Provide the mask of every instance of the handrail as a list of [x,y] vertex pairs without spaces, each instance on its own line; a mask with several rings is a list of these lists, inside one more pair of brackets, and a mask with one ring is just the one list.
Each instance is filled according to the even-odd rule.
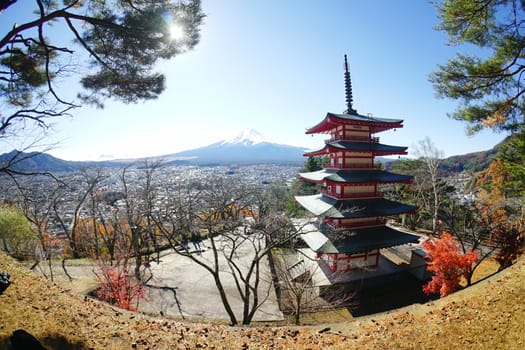
[[359,169],[378,169],[382,168],[378,165],[372,165],[357,163],[356,163],[352,165],[342,166],[341,165],[331,166],[328,164],[323,168],[326,169],[334,169],[334,170],[338,169],[342,169],[342,170],[346,169],[350,169],[354,170]]
[[329,139],[325,139],[325,144],[327,144],[331,142],[342,141],[362,142],[366,142],[379,143],[379,137],[363,137],[355,136],[347,137],[340,135],[336,135],[338,136],[333,136]]
[[343,193],[339,194],[339,195],[333,192],[329,192],[326,188],[321,188],[321,193],[330,197],[337,199],[346,199],[367,198],[383,198],[384,196],[383,192],[376,191],[372,193],[357,193],[345,194]]

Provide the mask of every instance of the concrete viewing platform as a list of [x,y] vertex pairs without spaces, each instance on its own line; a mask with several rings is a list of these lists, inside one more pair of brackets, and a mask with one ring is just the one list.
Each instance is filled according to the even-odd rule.
[[[150,267],[152,278],[148,283],[147,299],[139,304],[139,310],[151,314],[184,317],[196,317],[208,319],[229,319],[212,276],[209,271],[190,259],[172,251],[161,257],[160,263],[152,262]],[[253,321],[272,321],[283,320],[284,316],[280,310],[272,280],[268,259],[264,258],[260,263],[259,300],[262,304],[256,311]],[[219,251],[220,276],[226,295],[237,318],[241,322],[242,316],[243,304],[227,262]],[[243,268],[249,265],[253,256],[253,251],[250,244],[246,243],[239,246],[236,252],[238,258],[236,262]],[[213,266],[214,257],[209,244],[209,240],[205,240],[200,243],[203,250],[197,251],[191,251],[206,265]]]

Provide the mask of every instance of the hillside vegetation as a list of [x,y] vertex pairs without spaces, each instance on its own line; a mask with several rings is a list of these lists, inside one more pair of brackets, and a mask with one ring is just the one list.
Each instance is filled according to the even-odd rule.
[[464,172],[475,173],[483,170],[487,168],[495,157],[501,145],[507,142],[508,138],[489,150],[447,157],[440,162],[440,168],[442,172],[449,175]]
[[0,349],[8,349],[8,339],[15,329],[23,329],[38,337],[49,349],[195,349],[199,348],[244,349],[278,348],[287,349],[346,349],[350,348],[385,349],[452,349],[456,348],[491,349],[521,349],[525,347],[525,336],[522,329],[525,319],[525,259],[500,273],[469,288],[437,301],[422,305],[414,305],[387,313],[373,315],[350,322],[312,327],[262,327],[242,328],[208,324],[200,324],[150,317],[121,310],[63,289],[36,275],[10,257],[0,252],[0,270],[7,271],[11,274],[12,285],[0,297],[1,322],[0,327]]

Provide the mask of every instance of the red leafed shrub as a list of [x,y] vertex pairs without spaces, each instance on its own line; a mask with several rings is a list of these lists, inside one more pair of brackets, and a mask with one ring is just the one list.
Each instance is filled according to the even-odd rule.
[[427,253],[426,258],[429,260],[427,264],[427,270],[434,273],[432,279],[423,287],[423,291],[427,294],[434,294],[439,293],[441,297],[448,295],[455,291],[458,287],[462,277],[467,277],[472,266],[478,259],[478,255],[477,251],[472,251],[464,254],[460,244],[450,233],[446,232],[440,236],[440,239],[430,239],[423,244],[423,248]]
[[101,286],[96,292],[97,297],[101,300],[117,306],[124,309],[135,311],[138,307],[140,300],[145,298],[144,290],[144,286],[135,279],[127,270],[121,266],[112,266],[102,265],[100,268],[100,274],[96,274]]

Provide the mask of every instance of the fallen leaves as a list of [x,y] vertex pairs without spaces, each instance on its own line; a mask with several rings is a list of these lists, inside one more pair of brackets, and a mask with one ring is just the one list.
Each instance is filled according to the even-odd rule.
[[23,268],[13,260],[0,255],[0,270],[8,270],[14,282],[0,298],[0,348],[5,348],[6,340],[16,328],[25,329],[40,339],[50,348],[56,344],[55,335],[59,335],[70,345],[80,344],[75,349],[205,349],[209,348],[222,349],[336,349],[359,348],[382,349],[440,349],[465,348],[488,349],[521,349],[525,343],[522,325],[525,321],[525,304],[520,302],[525,296],[525,261],[486,281],[442,299],[420,306],[415,305],[399,310],[357,319],[351,322],[311,327],[231,327],[213,324],[197,324],[161,318],[154,318],[113,308],[106,304],[62,290]]

